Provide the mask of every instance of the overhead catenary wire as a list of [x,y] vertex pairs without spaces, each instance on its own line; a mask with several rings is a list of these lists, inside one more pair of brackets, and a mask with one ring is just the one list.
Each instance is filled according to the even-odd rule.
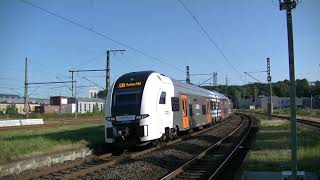
[[208,82],[209,80],[213,78],[214,77],[211,77],[209,78],[203,82],[198,85],[200,86]]
[[96,83],[90,80],[84,76],[82,78],[88,81],[96,86],[97,86],[102,89],[103,89],[105,88]]
[[218,45],[213,39],[206,29],[205,29],[194,15],[183,2],[182,0],[178,0],[183,7],[194,20],[206,36],[208,39],[215,47],[222,56],[226,62],[230,65],[233,70],[239,74],[242,81],[244,82],[243,78],[242,80],[242,75],[235,67],[230,61],[222,50]]
[[26,0],[20,0],[20,2],[24,3],[34,8],[36,8],[53,16],[71,24],[72,24],[85,30],[93,33],[101,37],[109,40],[113,42],[129,49],[135,52],[151,59],[154,61],[167,65],[180,72],[186,73],[184,71],[178,67],[174,65],[164,61],[157,57],[151,55],[141,50],[127,44],[119,41],[110,37],[107,35],[89,27],[79,23],[75,21],[60,15],[59,14],[47,9],[37,5],[33,3]]

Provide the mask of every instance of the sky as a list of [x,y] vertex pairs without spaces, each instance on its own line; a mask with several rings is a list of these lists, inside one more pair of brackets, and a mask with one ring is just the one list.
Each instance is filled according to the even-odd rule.
[[[178,80],[185,80],[185,67],[189,65],[191,74],[207,74],[218,73],[218,84],[226,84],[226,77],[229,85],[240,85],[255,82],[251,77],[245,75],[244,72],[266,71],[266,57],[271,59],[271,74],[273,82],[281,81],[289,78],[287,31],[285,11],[279,11],[278,0],[245,0],[241,1],[229,0],[181,0],[208,33],[221,52],[216,47],[207,37],[193,18],[186,10],[178,0],[68,0],[0,0],[0,93],[18,94],[23,97],[24,75],[24,60],[28,57],[28,82],[70,81],[70,70],[95,69],[106,69],[106,49],[125,49],[124,53],[111,54],[111,83],[123,74],[134,71],[153,70]],[[299,2],[293,13],[293,23],[296,79],[305,78],[310,81],[320,80],[320,0],[304,0]],[[105,72],[84,72],[74,74],[77,82],[77,96],[88,96],[88,87],[97,84],[99,89],[105,86]],[[47,97],[56,95],[71,96],[70,84],[30,85],[29,92],[31,97]],[[200,84],[212,76],[191,76],[192,84]],[[266,73],[253,73],[255,77],[262,82],[266,82]],[[43,9],[36,8],[27,3],[31,3]]]

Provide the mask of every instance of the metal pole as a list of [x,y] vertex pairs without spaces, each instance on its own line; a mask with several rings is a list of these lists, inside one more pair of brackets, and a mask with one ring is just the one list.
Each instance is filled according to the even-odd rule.
[[289,62],[290,82],[290,96],[291,116],[291,126],[292,152],[291,156],[292,160],[293,179],[297,179],[297,144],[296,123],[296,93],[295,76],[294,55],[293,39],[292,18],[292,11],[293,10],[289,9],[286,14],[287,14],[287,20],[288,36],[289,56]]
[[291,116],[291,126],[292,152],[291,156],[292,160],[293,179],[297,179],[297,151],[297,144],[296,123],[296,91],[295,76],[294,55],[293,37],[292,18],[292,10],[288,9],[286,15],[287,13],[287,20],[288,36],[289,56],[289,62],[290,82],[290,96]]
[[212,87],[216,85],[214,85],[215,83],[215,72],[213,72],[212,75]]
[[310,104],[310,109],[312,110],[313,109],[312,104],[312,99],[313,97],[311,93]]
[[106,97],[108,94],[110,82],[110,52],[111,51],[107,50],[107,54],[106,67]]
[[78,102],[76,96],[77,98],[76,93],[77,95],[76,88],[76,81],[75,84],[75,94],[74,95],[76,107],[75,113],[75,117],[77,120],[78,112]]
[[28,71],[27,62],[27,58],[25,58],[25,76],[24,91],[24,106],[25,118],[28,118],[29,116],[28,98]]
[[268,119],[271,120],[272,118],[273,109],[272,98],[272,90],[271,77],[270,62],[270,58],[267,58],[267,77],[269,89],[268,105]]
[[215,86],[218,86],[218,72],[215,72]]
[[74,77],[74,71],[71,71],[72,75],[71,77],[72,79],[72,98],[74,95],[74,83],[73,85]]
[[293,180],[297,180],[297,172],[298,168],[297,159],[297,144],[296,123],[296,91],[295,76],[294,55],[293,37],[292,18],[292,11],[296,6],[296,1],[294,0],[284,0],[284,2],[280,2],[280,10],[286,10],[287,23],[288,37],[288,43],[289,63],[290,85],[290,100],[291,122],[291,148],[292,170],[292,174]]
[[106,96],[108,95],[110,83],[110,52],[115,52],[113,53],[120,52],[122,53],[126,50],[107,50],[107,54],[106,65]]
[[190,81],[190,75],[189,66],[186,66],[186,83],[188,84],[192,83]]
[[226,90],[225,94],[227,97],[228,85],[228,77],[226,75],[226,87],[225,92]]
[[217,77],[218,73],[216,72],[212,73],[214,74],[213,86],[217,86]]

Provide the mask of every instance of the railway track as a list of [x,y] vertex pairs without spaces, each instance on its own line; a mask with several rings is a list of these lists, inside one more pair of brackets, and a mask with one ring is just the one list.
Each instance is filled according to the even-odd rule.
[[[309,120],[304,119],[300,118],[296,118],[296,121],[301,124],[308,125],[306,126],[311,126],[316,128],[320,128],[320,122]],[[290,120],[290,116],[288,117],[289,116],[277,115],[272,115],[272,117],[274,117],[282,119]],[[253,114],[258,114],[262,115],[267,116],[267,114],[259,112],[253,112]]]
[[115,155],[111,153],[106,154],[99,156],[94,157],[93,159],[87,160],[80,160],[72,162],[67,163],[61,166],[53,167],[49,169],[45,169],[28,175],[21,175],[14,178],[17,179],[49,179],[77,179],[84,176],[105,171],[109,168],[117,164],[136,158],[143,156],[152,152],[160,149],[166,146],[172,145],[179,142],[206,132],[218,127],[229,121],[227,120],[214,126],[197,131],[174,140],[161,145],[144,150],[136,152],[131,152],[123,153],[119,155]]
[[226,136],[217,142],[189,161],[160,179],[168,179],[216,179],[223,169],[233,156],[237,150],[243,142],[248,136],[253,126],[253,122],[249,116],[242,116],[242,123],[238,126]]
[[64,126],[70,125],[83,124],[90,124],[94,123],[99,124],[99,123],[101,124],[104,122],[100,119],[88,119],[86,120],[70,120],[58,122],[49,123],[45,124],[37,125],[30,125],[18,126],[0,127],[0,131],[6,131],[23,130],[29,129],[46,128],[50,128]]

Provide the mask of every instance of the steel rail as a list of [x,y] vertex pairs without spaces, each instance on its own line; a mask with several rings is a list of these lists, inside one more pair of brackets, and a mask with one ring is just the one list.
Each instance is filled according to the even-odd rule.
[[[211,130],[220,126],[230,121],[231,117],[225,120],[208,128],[203,129],[199,131],[186,135],[172,141],[167,142],[163,145],[158,146],[139,152],[116,156],[112,156],[112,152],[107,154],[95,157],[94,160],[99,161],[105,161],[107,162],[98,163],[93,165],[90,161],[85,163],[85,160],[80,160],[73,163],[72,162],[63,166],[62,166],[41,172],[22,177],[20,176],[16,179],[33,179],[50,175],[53,175],[57,173],[60,174],[58,179],[76,179],[79,177],[94,173],[95,172],[106,169],[110,167],[126,160],[139,157],[152,152],[159,149],[179,142],[186,139],[193,137]],[[72,171],[68,173],[58,173],[64,171],[68,171],[69,169],[81,167],[84,166],[83,169],[78,168],[78,171]]]
[[216,176],[225,165],[233,156],[236,151],[240,146],[243,142],[248,136],[252,129],[253,125],[253,119],[252,121],[251,118],[247,116],[248,119],[251,120],[251,121],[250,126],[245,135],[234,149],[224,161],[219,167],[210,177],[211,178],[207,178],[211,180],[212,179]]
[[205,156],[208,152],[222,144],[222,142],[226,140],[226,139],[230,137],[235,133],[243,126],[244,122],[243,117],[241,123],[235,128],[226,136],[213,145],[208,148],[204,151],[190,160],[189,161],[178,168],[165,176],[161,178],[161,180],[168,179],[172,179],[178,176],[179,174],[184,172],[184,169],[191,165],[193,163]]
[[195,136],[206,132],[221,125],[230,120],[230,119],[222,122],[213,126],[202,130],[191,134],[186,136],[183,136],[175,140],[167,142],[166,144],[159,146],[154,147],[143,151],[130,154],[124,156],[119,158],[117,156],[115,160],[112,160],[108,162],[84,169],[81,170],[74,173],[69,174],[59,179],[63,180],[72,179],[76,179],[79,177],[94,173],[95,172],[101,170],[107,169],[109,167],[120,163],[126,160],[128,160],[134,158],[140,157],[147,154],[160,149],[164,147],[165,146],[171,145],[177,143],[181,141]]

